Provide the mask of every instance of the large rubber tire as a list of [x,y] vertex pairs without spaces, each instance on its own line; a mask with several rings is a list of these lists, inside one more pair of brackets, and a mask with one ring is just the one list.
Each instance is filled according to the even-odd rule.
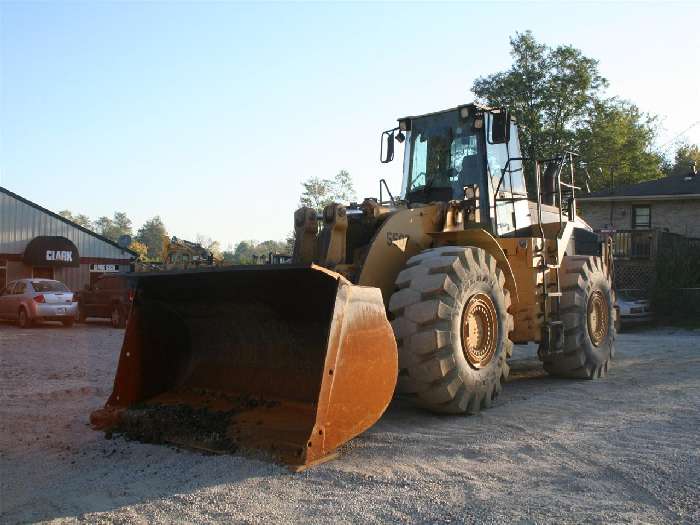
[[64,327],[71,327],[74,325],[75,319],[65,319],[61,321]]
[[[512,353],[512,343],[507,335],[513,330],[513,317],[508,311],[511,303],[503,272],[497,268],[495,259],[482,249],[473,247],[446,246],[425,251],[409,259],[396,280],[397,291],[390,297],[389,310],[393,317],[392,325],[397,340],[399,356],[399,375],[396,392],[410,395],[418,405],[439,413],[477,413],[480,409],[490,407],[493,399],[499,394],[509,373],[508,359]],[[476,294],[487,295],[495,311],[495,349],[490,360],[478,369],[468,361],[462,343],[463,314],[466,306]]]
[[[564,258],[561,275],[562,296],[560,305],[561,317],[564,327],[564,352],[545,355],[541,355],[545,370],[551,375],[571,378],[596,379],[607,375],[610,360],[614,357],[614,344],[616,333],[614,308],[615,296],[611,281],[605,271],[601,257],[585,256],[570,256]],[[598,313],[592,317],[589,311]]]

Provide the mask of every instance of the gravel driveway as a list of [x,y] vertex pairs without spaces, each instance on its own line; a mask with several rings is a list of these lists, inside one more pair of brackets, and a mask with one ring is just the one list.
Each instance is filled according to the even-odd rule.
[[700,522],[700,331],[659,329],[620,334],[617,358],[607,379],[593,382],[551,379],[543,372],[531,346],[515,347],[513,377],[491,410],[474,417],[435,416],[396,400],[376,426],[344,447],[338,459],[296,475],[279,466],[239,456],[214,456],[162,446],[107,439],[87,426],[90,411],[102,405],[110,392],[123,332],[97,322],[68,329],[52,324],[25,331],[6,323],[0,324],[0,523],[45,521],[76,522],[246,522],[498,522]]

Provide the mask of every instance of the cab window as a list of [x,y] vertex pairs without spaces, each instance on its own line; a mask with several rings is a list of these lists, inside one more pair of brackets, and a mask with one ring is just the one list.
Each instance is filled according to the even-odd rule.
[[[526,190],[525,177],[523,168],[523,164],[521,160],[511,160],[509,167],[510,171],[511,185],[511,189],[512,193],[519,194],[525,196],[527,192]],[[517,125],[513,122],[511,122],[510,140],[508,144],[508,151],[510,159],[516,159],[522,157],[518,136],[518,130]]]
[[[488,166],[492,188],[491,191],[495,193],[497,186],[500,191],[523,195],[526,195],[526,188],[522,162],[521,160],[513,160],[521,157],[521,153],[519,145],[517,125],[511,121],[510,141],[506,144],[492,144],[491,129],[490,125],[488,129],[487,154]],[[507,168],[507,171],[501,182],[500,187],[498,185],[504,170]]]

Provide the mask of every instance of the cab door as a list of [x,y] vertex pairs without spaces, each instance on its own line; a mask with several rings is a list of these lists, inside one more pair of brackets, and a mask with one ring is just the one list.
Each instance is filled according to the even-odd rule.
[[517,230],[530,226],[531,220],[527,197],[524,169],[518,137],[517,124],[510,122],[510,140],[506,143],[494,144],[490,138],[491,124],[487,128],[488,134],[486,144],[487,164],[491,206],[491,215],[494,220],[494,234],[501,236],[512,234]]

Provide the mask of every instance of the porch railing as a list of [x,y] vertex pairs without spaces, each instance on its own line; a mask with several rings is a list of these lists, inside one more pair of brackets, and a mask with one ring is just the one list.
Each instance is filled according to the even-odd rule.
[[651,229],[619,230],[612,231],[608,230],[600,230],[598,233],[605,237],[612,237],[613,241],[613,254],[616,259],[654,259],[656,255],[659,232]]

